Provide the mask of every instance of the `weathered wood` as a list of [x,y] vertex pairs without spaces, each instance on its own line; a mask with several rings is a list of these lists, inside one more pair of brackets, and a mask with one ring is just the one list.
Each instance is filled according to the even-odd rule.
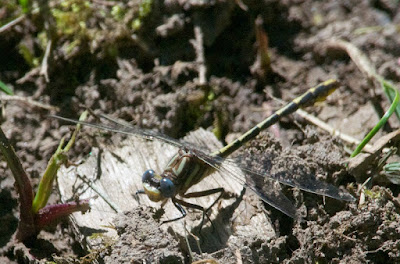
[[[96,193],[82,178],[89,180],[98,189],[113,203],[122,211],[132,210],[141,204],[160,209],[160,203],[151,202],[146,195],[135,196],[136,191],[142,189],[141,177],[143,172],[150,168],[160,174],[171,157],[176,153],[178,149],[162,142],[139,139],[133,136],[114,146],[109,145],[101,150],[93,148],[92,155],[77,167],[62,168],[58,175],[58,182],[61,195],[63,201],[69,200],[75,197],[83,198],[94,197]],[[223,199],[213,207],[211,218],[215,227],[215,231],[204,232],[207,239],[212,239],[224,243],[234,236],[256,236],[271,237],[275,234],[260,206],[261,202],[257,199],[249,199],[254,196],[248,192],[242,199],[238,198],[244,188],[239,183],[228,176],[215,172],[196,185],[189,189],[189,191],[199,191],[221,187],[237,196],[229,199]],[[97,240],[89,236],[94,233],[100,233],[112,237],[116,237],[118,233],[111,227],[114,218],[119,216],[101,196],[92,201],[92,210],[86,214],[76,213],[70,217],[81,240],[90,249],[96,246]],[[172,232],[182,238],[189,235],[184,228],[183,221],[185,221],[187,230],[195,233],[201,219],[201,212],[188,209],[188,215],[185,219],[161,225],[161,229]],[[201,146],[206,146],[212,150],[219,149],[221,145],[212,133],[201,129],[187,136],[185,140]],[[160,220],[173,219],[180,215],[178,211],[169,200],[164,207],[165,213]],[[205,197],[189,199],[187,201],[207,207],[216,199],[216,195]],[[247,202],[251,200],[251,204]]]

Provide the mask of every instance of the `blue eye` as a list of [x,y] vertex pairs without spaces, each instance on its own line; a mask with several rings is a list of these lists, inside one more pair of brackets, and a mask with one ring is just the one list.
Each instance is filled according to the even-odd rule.
[[148,170],[147,170],[143,173],[142,177],[142,181],[143,183],[148,182],[152,181],[150,180],[154,178],[155,174],[154,170],[150,169]]
[[169,198],[174,196],[175,194],[175,187],[173,183],[170,179],[164,178],[163,178],[160,183],[160,190],[162,194],[165,198]]

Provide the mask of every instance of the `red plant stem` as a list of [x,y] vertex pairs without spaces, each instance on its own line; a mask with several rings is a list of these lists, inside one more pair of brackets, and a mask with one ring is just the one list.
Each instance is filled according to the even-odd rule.
[[28,238],[36,234],[36,230],[34,222],[34,218],[32,210],[33,192],[31,183],[29,178],[23,168],[18,158],[15,153],[14,148],[10,144],[7,138],[0,127],[0,148],[7,163],[16,181],[15,185],[19,196],[20,220],[18,226],[16,237],[19,241],[23,241]]
[[35,223],[37,228],[40,229],[44,227],[54,223],[64,217],[69,215],[74,212],[78,212],[79,211],[84,213],[90,209],[89,199],[82,199],[84,200],[75,201],[63,204],[48,205],[41,209],[39,211],[35,216]]

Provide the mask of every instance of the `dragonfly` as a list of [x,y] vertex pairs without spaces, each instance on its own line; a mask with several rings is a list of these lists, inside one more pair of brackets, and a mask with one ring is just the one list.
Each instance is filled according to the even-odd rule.
[[[172,157],[162,173],[158,174],[152,169],[146,170],[142,176],[143,189],[138,193],[145,193],[152,202],[161,202],[162,206],[170,199],[180,213],[178,217],[163,221],[164,224],[184,218],[187,214],[184,207],[196,209],[203,212],[203,221],[206,216],[209,220],[208,212],[223,196],[225,190],[221,187],[195,192],[189,192],[189,188],[203,180],[214,171],[220,171],[224,175],[228,175],[259,196],[263,201],[292,218],[298,218],[296,207],[291,202],[281,191],[266,185],[277,183],[298,188],[304,191],[345,201],[351,202],[355,200],[353,196],[328,183],[309,177],[285,177],[281,174],[277,175],[270,174],[265,170],[254,170],[249,167],[242,166],[234,159],[226,158],[231,154],[256,136],[262,131],[279,121],[279,119],[292,113],[298,109],[306,107],[322,101],[340,86],[339,81],[331,79],[320,84],[308,90],[303,94],[296,98],[229,144],[216,151],[210,153],[202,148],[189,143],[183,142],[152,130],[138,128],[104,115],[100,116],[108,120],[110,124],[94,123],[76,120],[55,115],[51,117],[72,123],[76,123],[98,129],[130,135],[152,140],[159,140],[179,148],[178,152]],[[186,201],[185,199],[205,196],[219,194],[215,200],[208,208]]]

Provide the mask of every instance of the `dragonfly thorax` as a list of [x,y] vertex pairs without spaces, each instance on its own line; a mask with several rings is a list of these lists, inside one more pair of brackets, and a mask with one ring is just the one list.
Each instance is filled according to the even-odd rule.
[[175,156],[173,156],[165,168],[162,174],[162,177],[170,179],[174,184],[176,188],[176,194],[182,195],[186,193],[189,188],[200,181],[205,174],[205,172],[208,167],[194,152],[194,150],[185,147],[181,147]]
[[182,195],[193,185],[199,182],[205,173],[206,169],[203,162],[187,148],[181,148],[176,155],[172,157],[161,175],[156,174],[153,170],[148,170],[143,174],[142,179],[144,190],[150,200],[157,202],[169,198],[171,198],[178,194]]

